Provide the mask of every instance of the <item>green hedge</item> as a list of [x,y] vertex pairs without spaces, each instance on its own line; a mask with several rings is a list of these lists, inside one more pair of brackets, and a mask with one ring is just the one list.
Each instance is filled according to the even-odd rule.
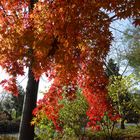
[[15,121],[15,120],[10,121],[6,120],[4,121],[0,121],[0,134],[13,133],[18,133],[19,131],[19,129],[20,121],[18,120]]

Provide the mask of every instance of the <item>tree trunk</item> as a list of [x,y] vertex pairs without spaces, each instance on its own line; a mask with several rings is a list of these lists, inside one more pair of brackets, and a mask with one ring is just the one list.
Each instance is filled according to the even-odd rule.
[[125,119],[122,118],[121,121],[121,129],[125,129],[125,127],[124,123]]
[[33,109],[36,107],[37,96],[39,81],[36,81],[34,78],[34,76],[32,72],[31,68],[29,68],[28,77],[28,81],[26,91],[24,98],[24,102],[23,107],[22,115],[20,127],[19,136],[18,140],[34,140],[34,126],[31,126],[32,114]]

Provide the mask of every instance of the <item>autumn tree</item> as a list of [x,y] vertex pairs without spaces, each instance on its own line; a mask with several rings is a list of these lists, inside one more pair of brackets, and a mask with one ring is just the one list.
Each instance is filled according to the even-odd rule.
[[[59,107],[57,99],[61,98],[61,94],[64,86],[68,88],[67,92],[69,97],[75,93],[75,89],[74,85],[78,85],[82,90],[89,104],[88,114],[92,126],[97,118],[101,119],[101,117],[109,108],[106,98],[107,94],[106,86],[108,83],[108,79],[105,74],[103,66],[103,61],[109,50],[112,39],[113,39],[111,31],[109,29],[111,23],[117,19],[124,19],[129,17],[133,18],[135,24],[139,24],[139,1],[136,0],[130,1],[123,0],[117,1],[112,0],[104,2],[99,0],[95,1],[96,0],[87,1],[89,0],[45,0],[39,1],[35,4],[35,0],[25,1],[16,0],[10,1],[1,0],[0,5],[0,65],[12,76],[9,80],[1,82],[6,89],[11,91],[15,94],[17,94],[16,79],[18,75],[24,75],[24,67],[28,67],[29,71],[28,75],[29,79],[27,84],[26,97],[24,103],[25,109],[23,112],[23,124],[20,133],[20,140],[33,140],[33,126],[29,125],[32,118],[31,111],[35,107],[38,85],[40,77],[44,72],[49,79],[55,79],[49,91],[49,94],[44,97],[44,103],[47,107],[48,101],[55,105],[55,109],[48,110],[55,114],[51,115],[50,116],[57,128],[57,114]],[[54,102],[50,102],[54,99]],[[30,8],[32,9],[29,13]]]

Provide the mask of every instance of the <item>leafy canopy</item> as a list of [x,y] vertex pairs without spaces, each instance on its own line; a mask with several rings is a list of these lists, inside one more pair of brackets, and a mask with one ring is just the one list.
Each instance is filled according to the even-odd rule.
[[34,6],[33,10],[29,12],[29,1],[12,0],[1,0],[0,4],[0,64],[11,76],[10,81],[2,81],[3,86],[8,90],[12,91],[17,95],[17,90],[15,85],[17,75],[24,75],[24,67],[31,67],[35,78],[38,79],[44,72],[47,77],[54,80],[54,82],[50,89],[48,94],[43,97],[45,98],[41,101],[41,105],[52,105],[50,109],[46,114],[53,120],[54,124],[57,124],[58,109],[62,108],[58,104],[58,99],[62,99],[63,87],[67,86],[67,94],[73,96],[76,90],[75,85],[81,88],[88,102],[89,106],[87,113],[90,120],[94,123],[93,119],[103,116],[109,107],[106,98],[107,94],[106,85],[108,84],[108,80],[104,72],[103,61],[109,50],[111,42],[113,38],[109,27],[112,22],[117,19],[133,18],[135,23],[138,24],[140,14],[139,9],[140,2],[137,0],[122,0],[116,1],[112,0],[108,1],[94,0],[50,0],[38,1]]

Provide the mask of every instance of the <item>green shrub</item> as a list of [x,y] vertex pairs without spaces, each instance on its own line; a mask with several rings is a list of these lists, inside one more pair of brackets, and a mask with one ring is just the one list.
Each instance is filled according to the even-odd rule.
[[19,129],[20,121],[10,121],[6,120],[4,121],[0,121],[0,134],[11,133],[18,133],[19,131]]

